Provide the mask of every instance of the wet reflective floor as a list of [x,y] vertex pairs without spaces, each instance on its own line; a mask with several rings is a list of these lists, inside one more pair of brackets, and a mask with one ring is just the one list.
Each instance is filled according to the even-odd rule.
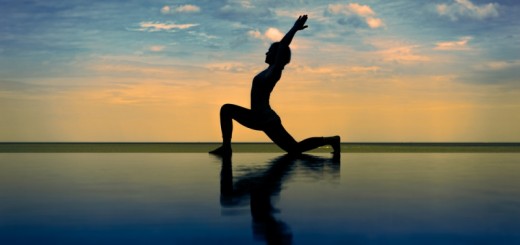
[[0,244],[348,244],[520,244],[520,153],[343,153],[340,158],[334,158],[329,154],[315,154],[295,157],[274,153],[236,153],[230,158],[223,159],[203,153],[1,153],[0,158]]

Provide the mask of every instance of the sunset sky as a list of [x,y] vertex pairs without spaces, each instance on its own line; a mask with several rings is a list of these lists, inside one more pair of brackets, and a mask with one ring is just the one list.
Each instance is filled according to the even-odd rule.
[[[285,127],[298,140],[312,136],[340,134],[344,142],[465,142],[469,141],[500,142],[520,141],[520,11],[520,1],[468,0],[321,1],[273,0],[198,1],[78,0],[49,1],[31,0],[0,0],[0,141],[162,141],[195,142],[220,141],[219,107],[226,102],[249,107],[249,96],[252,77],[265,68],[264,57],[271,42],[279,41],[300,14],[309,14],[308,28],[298,33],[291,45],[293,56],[271,97],[271,104],[281,117]],[[263,133],[236,126],[233,141],[269,141]]]

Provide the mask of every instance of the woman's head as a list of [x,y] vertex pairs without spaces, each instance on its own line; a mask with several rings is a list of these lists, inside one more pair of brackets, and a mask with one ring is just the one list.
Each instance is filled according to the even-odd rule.
[[[280,43],[278,42],[274,42],[270,47],[267,53],[266,54],[266,58],[265,62],[269,64],[274,64],[275,61],[277,57],[279,57],[284,65],[290,63],[291,57],[291,51],[289,47],[284,45],[280,45]],[[280,56],[277,54],[280,53]]]

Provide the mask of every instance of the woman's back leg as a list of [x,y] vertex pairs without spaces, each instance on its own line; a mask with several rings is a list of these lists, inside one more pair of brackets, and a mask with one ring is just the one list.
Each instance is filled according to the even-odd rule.
[[314,137],[308,138],[298,143],[284,128],[281,123],[277,123],[264,130],[270,139],[281,148],[289,153],[293,153],[298,154],[302,153],[306,151],[312,150],[322,146],[328,145],[332,146],[335,154],[340,152],[340,136],[324,137]]

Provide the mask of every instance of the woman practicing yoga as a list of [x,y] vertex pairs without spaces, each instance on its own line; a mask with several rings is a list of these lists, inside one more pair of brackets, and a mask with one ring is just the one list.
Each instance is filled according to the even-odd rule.
[[266,54],[265,62],[269,65],[266,69],[255,76],[252,83],[251,98],[251,109],[247,109],[233,104],[226,104],[221,107],[220,114],[220,120],[223,142],[222,146],[209,153],[220,155],[228,155],[232,153],[231,142],[233,127],[233,119],[246,127],[256,130],[261,130],[276,144],[282,149],[292,154],[297,154],[326,145],[332,146],[334,154],[339,154],[340,150],[340,136],[324,137],[314,137],[298,142],[286,131],[282,125],[280,118],[270,106],[269,101],[270,95],[274,87],[281,77],[284,66],[290,62],[291,53],[289,45],[297,31],[303,30],[308,27],[305,24],[308,15],[304,15],[299,17],[292,28],[283,38],[280,42],[273,43]]

